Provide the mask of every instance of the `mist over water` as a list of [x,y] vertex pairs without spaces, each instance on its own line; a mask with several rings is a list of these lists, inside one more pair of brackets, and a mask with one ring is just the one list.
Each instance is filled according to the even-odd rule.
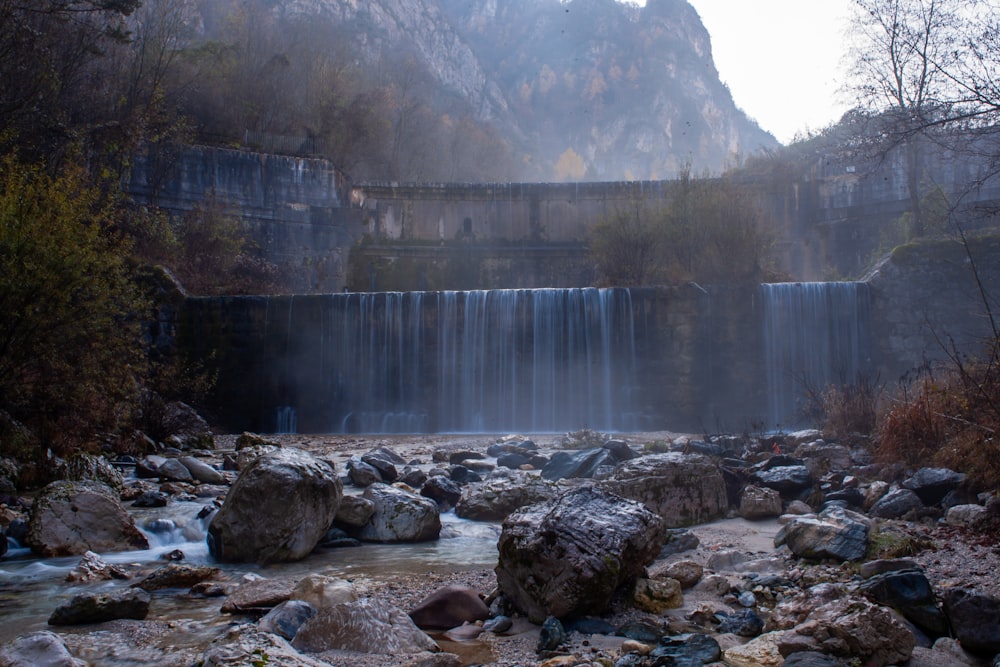
[[769,428],[814,426],[803,419],[807,389],[822,390],[831,385],[853,384],[871,369],[870,323],[871,319],[869,289],[865,282],[808,282],[804,283],[778,283],[761,285],[764,313],[765,363],[769,393]]

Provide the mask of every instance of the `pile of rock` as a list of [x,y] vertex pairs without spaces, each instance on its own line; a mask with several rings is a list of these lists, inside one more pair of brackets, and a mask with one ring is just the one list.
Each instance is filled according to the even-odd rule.
[[[430,461],[407,460],[384,446],[350,458],[343,476],[325,459],[247,435],[236,450],[214,465],[191,453],[161,460],[149,457],[135,465],[159,477],[158,494],[195,494],[203,484],[226,498],[205,516],[211,553],[220,561],[267,563],[303,559],[315,550],[362,541],[408,542],[438,539],[441,513],[450,509],[469,520],[502,521],[493,592],[447,587],[405,612],[387,598],[366,596],[345,581],[314,577],[299,582],[252,578],[235,585],[219,580],[218,572],[169,564],[134,586],[73,600],[53,614],[52,625],[146,616],[149,590],[182,586],[199,595],[227,595],[222,611],[262,617],[221,637],[199,657],[206,664],[236,664],[222,661],[263,651],[289,665],[321,665],[325,655],[337,651],[418,654],[438,649],[426,630],[503,645],[504,637],[523,636],[527,622],[537,637],[532,658],[547,666],[597,664],[621,667],[722,664],[740,667],[783,665],[878,665],[985,664],[1000,652],[1000,596],[958,580],[931,581],[918,558],[898,558],[930,544],[913,537],[912,526],[980,531],[996,525],[1000,502],[968,494],[963,475],[942,468],[903,472],[872,465],[864,448],[826,442],[818,431],[806,431],[766,440],[688,438],[637,448],[611,437],[598,446],[544,452],[525,438],[506,438],[485,449],[467,448],[434,451]],[[33,504],[24,540],[42,555],[137,548],[141,535],[118,500],[133,493],[99,462],[82,462],[71,468],[77,480],[50,484]],[[703,548],[686,528],[728,516],[776,526],[772,549],[762,555]],[[91,553],[81,563],[79,577],[121,578]],[[424,655],[422,664],[458,664]]]

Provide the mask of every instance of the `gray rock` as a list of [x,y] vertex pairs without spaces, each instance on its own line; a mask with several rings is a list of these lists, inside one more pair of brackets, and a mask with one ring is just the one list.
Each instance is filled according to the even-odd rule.
[[825,652],[841,657],[861,659],[863,664],[890,665],[903,663],[909,659],[915,645],[915,636],[890,610],[862,599],[839,599],[816,608],[808,617],[808,622],[795,627],[795,632],[818,641]]
[[384,481],[379,471],[373,466],[365,462],[359,456],[352,456],[348,462],[347,466],[348,476],[352,484],[359,487],[366,487],[375,483],[380,483]]
[[256,613],[266,609],[270,609],[291,598],[294,588],[294,582],[283,579],[254,578],[242,583],[228,595],[220,610],[223,613],[235,614],[240,613]]
[[794,451],[794,455],[805,460],[806,466],[813,476],[821,476],[826,473],[846,470],[852,466],[850,449],[841,445],[828,443],[818,440],[799,445]]
[[207,540],[211,554],[218,560],[225,562],[254,562],[260,564],[299,560],[308,555],[323,537],[336,515],[343,494],[341,482],[332,466],[302,450],[288,448],[275,450],[260,457],[244,470],[230,489],[223,506],[209,524]]
[[434,540],[438,538],[441,530],[440,512],[437,504],[432,500],[398,488],[383,484],[373,484],[366,488],[363,498],[372,502],[375,510],[369,521],[361,530],[359,536],[363,541],[384,542],[410,542]]
[[369,653],[375,652],[395,655],[439,650],[437,644],[414,624],[406,612],[382,600],[366,598],[355,602],[339,604],[319,612],[300,627],[291,644],[298,650],[309,654],[332,650],[342,650]]
[[755,637],[761,634],[764,627],[764,621],[754,609],[746,608],[738,612],[730,613],[717,612],[716,617],[719,623],[716,629],[718,633],[729,633],[744,637]]
[[0,665],[7,667],[86,667],[87,663],[72,656],[59,636],[54,633],[46,631],[39,631],[18,637],[0,648]]
[[799,517],[794,518],[780,529],[774,539],[775,546],[787,545],[794,555],[799,557],[848,561],[860,560],[866,554],[869,532],[869,525],[863,516],[838,507],[831,507],[821,513],[817,518]]
[[506,518],[498,544],[499,556],[496,572],[498,587],[513,605],[538,624],[548,616],[562,617],[602,612],[619,586],[640,574],[659,552],[665,533],[662,519],[638,503],[620,497],[598,488],[583,487],[568,492],[554,500],[522,508]]
[[596,470],[602,466],[614,465],[619,462],[611,451],[602,447],[579,451],[559,451],[554,453],[541,471],[541,476],[551,481],[563,479],[584,478],[593,478]]
[[782,667],[848,667],[848,661],[816,651],[800,651],[790,654],[784,661]]
[[916,493],[908,489],[896,489],[888,492],[873,504],[869,510],[870,515],[880,518],[900,518],[912,511],[923,509],[924,505]]
[[945,523],[954,526],[959,526],[968,528],[974,530],[982,530],[988,527],[992,521],[993,517],[987,508],[981,505],[975,504],[965,504],[949,507],[945,514]]
[[490,611],[476,590],[458,585],[450,585],[436,590],[417,604],[409,613],[410,617],[419,628],[449,629],[466,623],[473,623],[489,618]]
[[49,625],[74,625],[104,622],[119,619],[145,619],[148,614],[151,598],[148,592],[133,587],[104,593],[85,593],[74,596],[70,601],[57,607],[48,620]]
[[368,523],[375,512],[375,505],[371,500],[358,496],[345,495],[342,498],[335,517],[336,523],[351,528],[361,528]]
[[443,475],[433,475],[428,478],[421,488],[420,494],[437,502],[440,507],[447,508],[454,507],[461,497],[462,493],[462,488],[455,482]]
[[693,633],[674,637],[662,637],[656,646],[650,654],[656,664],[667,665],[703,665],[713,663],[721,659],[721,649],[717,641],[709,635],[700,633]]
[[151,591],[172,588],[189,588],[203,581],[216,577],[221,571],[217,568],[206,566],[196,566],[185,564],[171,563],[152,572],[133,586],[147,591]]
[[258,624],[261,630],[276,634],[288,640],[292,640],[302,625],[317,613],[317,609],[307,602],[300,600],[288,600],[275,607],[259,620]]
[[179,482],[193,482],[194,478],[187,466],[180,462],[180,460],[175,458],[170,458],[164,460],[156,469],[158,477],[163,480]]
[[59,478],[68,481],[91,481],[105,484],[117,493],[121,493],[124,487],[124,481],[121,472],[103,456],[97,456],[83,452],[76,452],[65,461],[57,472]]
[[698,562],[691,560],[678,560],[666,562],[658,561],[649,568],[649,577],[655,579],[666,577],[678,581],[683,589],[691,588],[699,582],[704,574],[704,567]]
[[540,629],[539,636],[536,646],[536,653],[541,654],[556,650],[567,641],[567,634],[561,622],[555,617],[549,616],[544,620]]
[[358,598],[357,590],[351,582],[341,578],[313,573],[300,580],[295,586],[291,594],[291,599],[308,602],[318,610],[347,602],[352,602]]
[[958,587],[946,589],[942,592],[943,609],[950,622],[955,637],[964,649],[977,653],[994,655],[1000,653],[1000,599],[983,593],[965,588]]
[[366,453],[360,457],[362,461],[377,470],[383,482],[392,483],[398,479],[398,475],[397,466],[402,466],[407,463],[401,456],[386,447],[380,447]]
[[740,496],[739,507],[739,515],[750,520],[777,517],[782,513],[782,500],[778,490],[749,485],[743,489]]
[[184,465],[196,481],[206,484],[226,484],[226,479],[222,473],[210,465],[192,456],[183,456],[178,459],[180,463]]
[[148,540],[136,527],[131,516],[122,506],[116,494],[105,484],[86,481],[58,481],[50,484],[43,489],[33,504],[25,541],[32,550],[45,557],[81,555],[88,551],[100,552],[113,552],[149,548]]
[[966,475],[944,468],[921,468],[912,476],[903,482],[902,487],[913,491],[920,499],[925,506],[932,506],[938,504],[951,491],[955,489],[966,480]]
[[101,559],[99,555],[88,550],[83,556],[80,561],[66,577],[66,581],[73,583],[118,579],[127,579],[131,576],[125,569],[119,566],[110,564]]
[[813,480],[808,468],[803,465],[786,465],[755,471],[750,478],[754,483],[760,486],[773,489],[779,492],[783,498],[793,499],[812,488]]
[[923,571],[916,568],[878,573],[860,583],[859,589],[881,604],[894,608],[922,631],[932,638],[949,635],[949,624]]
[[280,635],[263,631],[255,623],[236,624],[216,639],[212,643],[193,664],[215,667],[250,667],[263,664],[283,667],[329,667],[330,663],[326,661],[313,659],[298,652]]
[[159,491],[145,491],[133,501],[132,506],[140,508],[152,508],[165,507],[168,503],[168,495]]
[[456,515],[466,519],[486,521],[501,521],[516,510],[529,505],[552,499],[557,494],[557,487],[552,483],[525,472],[517,471],[497,471],[481,484],[467,486],[462,489],[461,497],[455,508]]
[[419,468],[406,468],[399,479],[400,482],[418,490],[427,480],[429,475]]
[[786,434],[783,439],[787,447],[795,448],[800,445],[822,439],[823,435],[822,432],[816,429],[805,429]]
[[623,497],[643,503],[646,507],[663,518],[668,527],[677,527],[705,522],[722,516],[729,507],[724,478],[717,465],[708,458],[700,455],[687,455],[675,452],[641,457],[618,464],[610,479],[599,481],[600,487]]

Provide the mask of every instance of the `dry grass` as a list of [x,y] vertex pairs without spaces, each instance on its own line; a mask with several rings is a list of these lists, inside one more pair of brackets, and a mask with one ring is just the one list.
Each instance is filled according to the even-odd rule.
[[991,345],[985,360],[967,360],[953,354],[949,367],[942,372],[924,377],[913,394],[897,401],[879,419],[876,456],[883,462],[902,462],[912,467],[942,466],[966,473],[972,486],[978,490],[1000,490],[1000,443],[997,439],[997,431],[1000,427],[1000,337]]

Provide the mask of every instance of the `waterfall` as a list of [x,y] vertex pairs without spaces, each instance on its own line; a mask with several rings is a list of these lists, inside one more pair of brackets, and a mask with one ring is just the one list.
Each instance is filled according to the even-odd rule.
[[288,354],[289,364],[301,366],[294,395],[301,397],[295,409],[299,424],[334,433],[551,432],[588,428],[606,431],[635,430],[638,425],[627,400],[635,384],[636,363],[631,295],[628,290],[584,288],[419,292],[350,293],[326,295],[321,316],[295,303],[295,315],[290,314],[287,337],[297,348]]
[[816,426],[801,422],[807,388],[822,390],[830,385],[852,384],[871,368],[870,322],[871,318],[868,285],[860,282],[775,283],[761,285],[764,321],[765,364],[769,397],[769,427]]

